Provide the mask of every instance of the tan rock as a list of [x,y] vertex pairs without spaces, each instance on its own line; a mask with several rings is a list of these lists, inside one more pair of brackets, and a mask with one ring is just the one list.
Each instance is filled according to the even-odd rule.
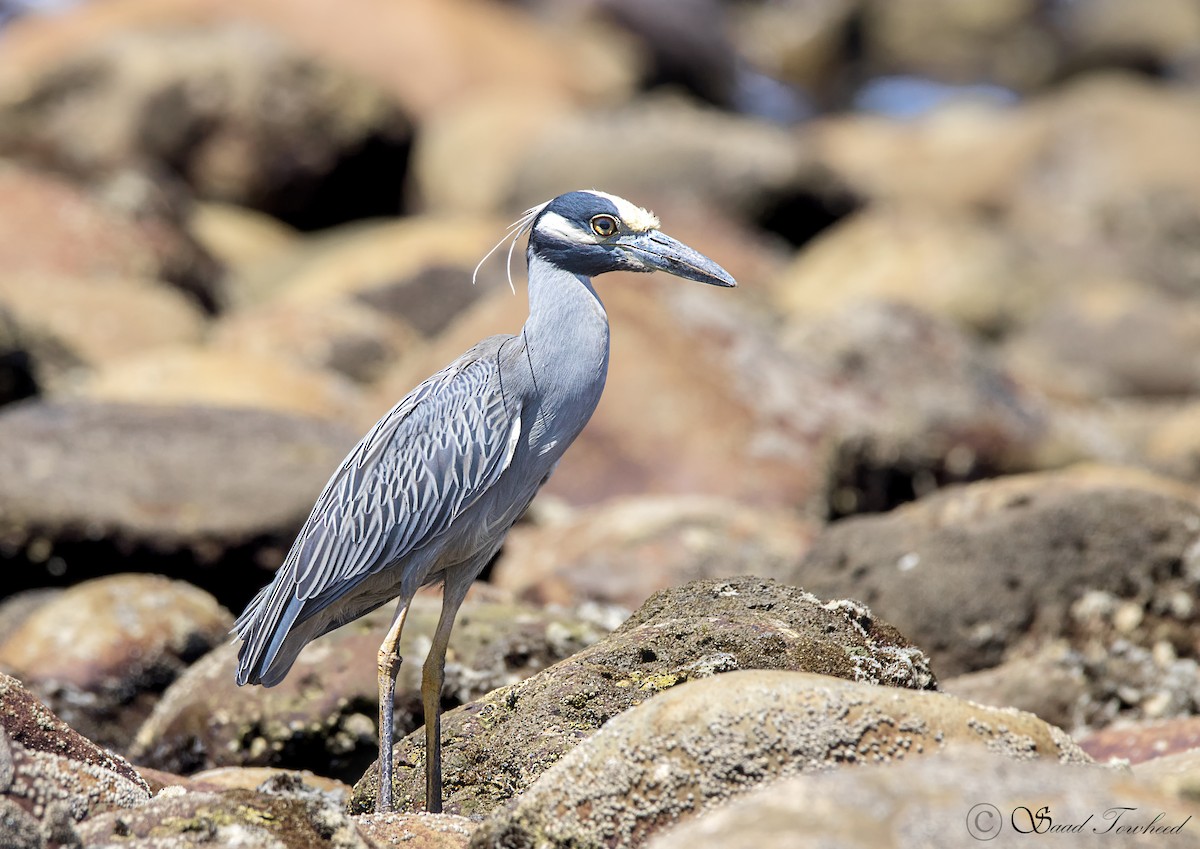
[[224,641],[233,619],[207,592],[179,581],[171,581],[158,575],[113,575],[75,585],[39,607],[0,643],[0,666],[10,671],[50,704],[73,727],[95,741],[116,748],[122,748],[149,711],[149,701],[200,655]]
[[354,818],[360,833],[373,849],[402,845],[410,849],[466,849],[477,823],[465,817],[448,814],[414,813],[363,814]]
[[287,360],[292,365],[312,371],[337,373],[360,383],[370,382],[384,370],[422,343],[420,334],[400,317],[374,309],[352,298],[331,298],[325,301],[271,302],[231,312],[214,323],[209,341],[212,349],[254,362],[263,359]]
[[196,303],[168,284],[150,280],[107,278],[102,279],[46,276],[28,273],[0,276],[0,309],[21,327],[22,332],[45,338],[62,349],[58,364],[53,358],[40,359],[36,366],[40,379],[51,382],[63,380],[62,360],[67,358],[80,364],[93,367],[157,347],[198,341],[207,324]]
[[128,404],[250,408],[302,414],[339,422],[353,422],[358,416],[362,402],[360,393],[348,379],[335,374],[302,368],[273,355],[251,355],[215,349],[190,348],[152,351],[111,363],[63,387],[60,393],[64,397]]
[[[698,846],[719,846],[737,849],[814,849],[833,845],[847,849],[900,849],[917,845],[931,849],[954,849],[977,844],[1011,849],[1041,839],[1082,845],[1115,837],[1125,846],[1186,848],[1194,843],[1198,811],[1194,798],[1182,798],[1148,785],[1140,776],[1097,767],[1057,764],[1045,759],[1019,763],[979,748],[887,765],[801,776],[770,784],[669,830],[647,843],[648,849],[683,849]],[[1164,815],[1154,825],[1165,830],[1184,824],[1177,834],[1137,830],[1150,824],[1159,813]]]
[[1037,284],[1019,241],[992,225],[964,213],[939,210],[930,206],[907,204],[869,208],[834,225],[806,246],[773,286],[781,308],[793,317],[820,316],[869,300],[896,300],[982,331],[1000,328],[1027,314],[1040,300]]
[[267,263],[295,246],[300,237],[292,228],[275,218],[245,207],[209,201],[194,203],[187,225],[199,243],[233,275],[246,274],[261,264]]
[[512,805],[483,823],[472,844],[477,847],[548,843],[623,847],[641,845],[662,829],[730,800],[763,783],[804,773],[859,765],[896,763],[975,746],[1023,763],[1035,760],[1079,764],[1091,761],[1063,732],[1029,714],[982,707],[941,694],[875,686],[799,672],[755,670],[734,672],[676,687],[613,719],[550,768]]
[[[719,683],[730,671],[749,669],[804,670],[898,688],[927,689],[936,686],[924,655],[893,628],[858,603],[844,599],[825,603],[798,588],[748,576],[727,580],[699,581],[656,593],[611,636],[521,682],[491,692],[443,715],[443,770],[446,810],[473,817],[484,816],[526,795],[549,767],[616,716],[688,681],[715,677]],[[397,742],[394,756],[396,805],[419,808],[424,795],[424,735],[420,729]],[[379,772],[372,766],[356,785],[349,809],[364,812],[374,809]],[[641,801],[629,795],[634,810]]]
[[772,579],[791,572],[818,529],[815,524],[798,518],[791,511],[744,507],[735,502],[717,498],[648,496],[619,499],[546,523],[521,523],[512,530],[492,571],[491,582],[540,603],[568,604],[591,600],[637,607],[654,591],[694,580],[749,574]]
[[[856,594],[929,652],[942,676],[991,667],[1033,643],[1063,637],[1086,656],[1088,681],[1095,680],[1096,704],[1083,706],[1094,721],[1107,721],[1105,690],[1125,680],[1132,688],[1121,710],[1150,710],[1162,697],[1169,712],[1190,712],[1196,667],[1191,642],[1193,579],[1179,572],[1179,564],[1193,557],[1196,530],[1200,525],[1200,492],[1190,486],[1136,469],[1084,466],[1059,471],[1012,476],[945,489],[882,515],[853,517],[833,524],[817,537],[793,579],[822,595]],[[1145,617],[1121,630],[1113,620],[1117,609],[1127,603]],[[1150,656],[1159,641],[1165,642],[1161,667]]]
[[[355,780],[377,752],[378,687],[376,658],[395,608],[390,604],[312,643],[300,656],[287,678],[273,689],[235,686],[237,646],[231,642],[206,655],[169,689],[135,737],[132,750],[138,762],[180,773],[223,766],[267,766],[306,769],[347,780]],[[469,598],[460,611],[447,661],[445,697],[449,703],[468,701],[494,688],[521,679],[600,638],[607,629],[571,613],[546,611],[508,601]],[[440,599],[433,593],[417,596],[407,622],[400,650],[404,659],[397,685],[397,728],[407,731],[421,725],[420,670],[440,608]]]
[[69,844],[74,822],[108,811],[132,808],[150,799],[149,787],[125,760],[95,745],[70,728],[27,691],[19,681],[0,672],[0,792],[7,825],[22,829],[32,846],[44,845],[38,838]]

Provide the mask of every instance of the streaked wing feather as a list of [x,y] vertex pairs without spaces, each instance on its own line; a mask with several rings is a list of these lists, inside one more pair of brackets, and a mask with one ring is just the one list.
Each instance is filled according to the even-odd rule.
[[511,461],[520,427],[519,409],[508,409],[495,378],[495,358],[478,356],[478,347],[419,386],[386,415],[349,455],[324,489],[283,568],[292,570],[295,595],[302,599],[320,599],[320,608],[369,575],[430,542],[488,490]]

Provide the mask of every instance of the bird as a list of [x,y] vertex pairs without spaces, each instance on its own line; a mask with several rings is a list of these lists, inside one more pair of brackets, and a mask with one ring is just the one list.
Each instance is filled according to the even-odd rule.
[[393,810],[392,751],[394,688],[401,661],[397,646],[414,595],[422,586],[442,583],[442,608],[422,672],[421,694],[425,720],[425,801],[428,812],[442,812],[440,713],[446,651],[454,620],[471,584],[498,552],[509,529],[519,519],[594,412],[605,386],[610,352],[609,321],[591,278],[610,271],[665,272],[680,278],[723,287],[736,287],[734,278],[711,259],[662,232],[656,215],[622,198],[595,190],[568,192],[525,211],[479,265],[507,241],[510,285],[512,252],[521,236],[528,234],[526,252],[529,313],[519,334],[490,336],[410,391],[359,441],[329,479],[273,580],[252,599],[232,629],[240,640],[236,684],[278,685],[307,643],[397,598],[397,608],[378,654],[379,722],[379,782],[376,811]]

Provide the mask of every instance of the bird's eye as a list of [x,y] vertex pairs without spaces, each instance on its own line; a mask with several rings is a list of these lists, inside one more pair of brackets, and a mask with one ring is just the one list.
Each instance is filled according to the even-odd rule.
[[602,238],[607,238],[613,235],[618,231],[619,225],[617,219],[611,215],[605,214],[593,216],[590,221],[591,227],[594,233]]

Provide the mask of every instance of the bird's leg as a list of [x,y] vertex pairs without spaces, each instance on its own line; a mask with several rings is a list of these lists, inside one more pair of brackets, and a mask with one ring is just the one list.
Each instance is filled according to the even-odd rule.
[[379,783],[376,808],[376,813],[390,812],[392,808],[393,744],[394,692],[396,679],[401,663],[398,645],[408,611],[410,599],[402,599],[399,604],[390,628],[380,648],[378,658],[379,711]]
[[454,586],[448,581],[443,591],[443,600],[439,620],[423,670],[422,683],[422,696],[426,736],[426,810],[432,813],[442,813],[442,783],[440,707],[444,678],[445,659],[450,635],[457,612],[465,596],[469,581],[460,587]]

